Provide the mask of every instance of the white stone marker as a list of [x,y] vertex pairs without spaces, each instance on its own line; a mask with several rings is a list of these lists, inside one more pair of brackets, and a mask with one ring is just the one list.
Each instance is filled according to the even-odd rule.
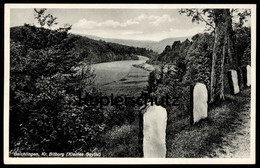
[[153,105],[153,106],[148,107],[146,112],[145,112],[143,117],[144,121],[143,126],[143,136],[144,134],[143,141],[143,150],[144,158],[165,158],[166,156],[166,132],[167,118],[167,114],[166,109],[160,106]]
[[246,68],[247,72],[247,81],[246,85],[249,86],[251,86],[251,66],[249,65],[248,64]]
[[238,78],[237,71],[233,70],[228,70],[231,72],[231,76],[233,88],[234,89],[233,92],[235,94],[239,93],[240,89],[239,91]]
[[195,123],[202,119],[207,118],[207,114],[208,106],[207,102],[208,100],[208,92],[206,87],[205,84],[200,83],[196,83],[196,84],[193,90],[193,122]]

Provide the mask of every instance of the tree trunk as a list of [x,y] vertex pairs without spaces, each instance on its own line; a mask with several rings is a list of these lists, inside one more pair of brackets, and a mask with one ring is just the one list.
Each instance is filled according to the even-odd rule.
[[225,12],[226,18],[227,30],[226,34],[227,38],[228,56],[229,64],[231,68],[237,71],[239,84],[240,89],[242,89],[244,88],[243,79],[243,74],[242,70],[239,66],[238,63],[237,54],[235,48],[234,41],[235,43],[235,34],[232,27],[232,20],[229,9],[226,9]]
[[223,57],[225,56],[223,53],[223,49],[225,41],[226,29],[226,21],[225,10],[223,9],[214,9],[213,11],[215,18],[214,16],[215,28],[215,38],[213,50],[212,61],[211,77],[210,90],[210,103],[217,102],[224,99],[224,88],[222,90],[222,87],[224,87],[224,71],[223,72],[224,66],[224,61]]
[[226,36],[224,42],[225,40],[225,42],[223,46],[223,52],[221,60],[221,70],[220,79],[221,83],[220,94],[220,98],[221,100],[225,100],[224,89],[225,91],[224,82],[224,77],[225,69],[224,67],[225,63],[226,47]]
[[235,35],[232,26],[232,20],[229,9],[216,9],[214,10],[213,11],[214,15],[215,29],[215,40],[213,49],[212,64],[211,76],[210,93],[210,103],[220,101],[225,99],[224,93],[225,89],[224,80],[225,69],[224,71],[225,61],[225,56],[227,52],[228,58],[228,63],[230,68],[235,70],[237,71],[240,90],[244,87],[243,80],[243,74],[242,70],[239,66],[236,52],[234,43],[235,41]]

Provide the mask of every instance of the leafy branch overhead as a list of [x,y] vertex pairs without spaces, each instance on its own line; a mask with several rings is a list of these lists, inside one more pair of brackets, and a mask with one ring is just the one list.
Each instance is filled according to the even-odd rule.
[[237,9],[232,9],[231,11],[231,15],[232,15],[234,19],[238,18],[238,22],[235,22],[233,23],[233,27],[236,29],[240,29],[244,26],[245,22],[249,21],[248,20],[248,17],[252,16],[251,15],[251,10],[245,9],[241,11],[240,11]]
[[[215,26],[214,17],[215,17],[213,9],[202,9],[194,8],[191,8],[187,9],[181,9],[179,10],[179,14],[185,14],[190,17],[192,17],[192,22],[195,22],[199,24],[200,22],[204,22],[206,25],[206,31],[211,31],[215,32]],[[247,23],[249,17],[251,16],[251,10],[247,9],[230,9],[230,15],[232,18],[232,25],[234,29],[242,28],[246,21]]]
[[214,14],[212,9],[200,9],[193,8],[189,9],[180,9],[179,12],[181,14],[185,14],[190,17],[192,17],[192,22],[200,23],[201,22],[205,22],[207,27],[207,31],[213,30],[214,31],[215,31],[215,27],[214,20],[213,21]]
[[50,28],[51,26],[59,24],[56,21],[57,17],[54,17],[54,16],[50,14],[46,14],[45,11],[48,9],[44,8],[42,9],[34,9],[35,13],[35,17],[42,28],[43,27],[46,25]]

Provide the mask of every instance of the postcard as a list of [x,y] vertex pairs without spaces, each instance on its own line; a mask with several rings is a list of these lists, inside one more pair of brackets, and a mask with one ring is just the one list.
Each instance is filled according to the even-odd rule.
[[255,164],[256,141],[255,136],[256,110],[256,5],[251,4],[111,4],[5,4],[4,21],[4,126],[4,164],[220,164]]

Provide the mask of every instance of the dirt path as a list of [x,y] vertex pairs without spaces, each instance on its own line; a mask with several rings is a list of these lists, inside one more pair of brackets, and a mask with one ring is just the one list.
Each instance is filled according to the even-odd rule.
[[[212,152],[210,156],[205,156],[207,157],[222,158],[248,158],[250,155],[250,119],[251,121],[250,114],[250,97],[244,98],[246,97],[242,97],[239,99],[244,99],[244,103],[246,104],[241,105],[241,110],[237,111],[238,117],[234,119],[231,124],[231,131],[223,137],[220,139],[222,139],[222,143],[217,146],[214,147]],[[246,90],[249,91],[251,90]]]
[[[176,122],[168,129],[172,131],[171,132],[175,131],[178,133],[172,134],[168,134],[167,141],[168,146],[168,150],[167,157],[172,158],[246,158],[250,157],[250,117],[251,109],[250,111],[251,91],[249,87],[236,95],[226,95],[226,100],[217,106],[210,108],[208,114],[208,118],[199,122],[192,126],[186,125],[187,126],[183,125],[189,121],[179,120],[177,124]],[[178,129],[182,129],[179,133]],[[184,130],[182,127],[180,126],[184,126]]]

